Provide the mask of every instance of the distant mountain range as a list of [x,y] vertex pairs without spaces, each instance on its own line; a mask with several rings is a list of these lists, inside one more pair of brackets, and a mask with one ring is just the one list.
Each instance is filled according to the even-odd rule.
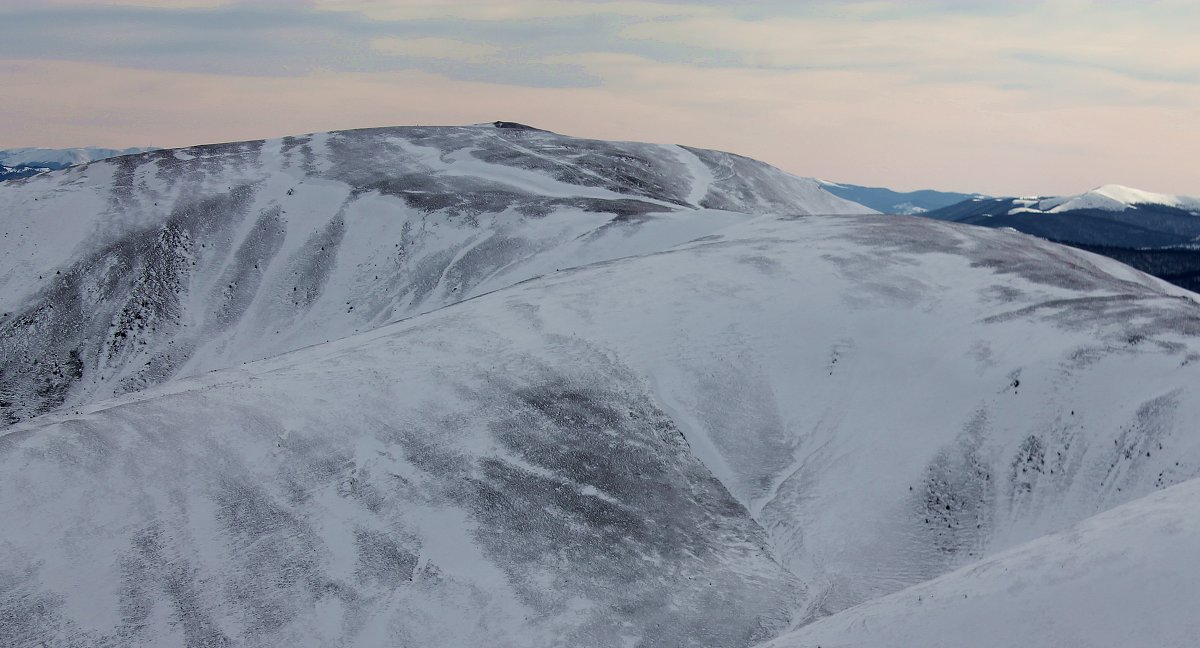
[[985,198],[981,195],[931,190],[921,190],[909,192],[898,192],[890,189],[835,183],[821,180],[821,186],[828,192],[845,199],[863,205],[881,213],[892,214],[914,215],[958,204],[964,201],[976,198]]
[[1079,195],[1055,197],[1039,197],[973,198],[923,215],[936,219],[996,228],[1005,227],[1108,256],[1133,267],[1191,290],[1200,290],[1200,199],[1174,195],[1153,193],[1118,185],[1105,185]]
[[1107,185],[1079,195],[1048,198],[1039,197],[975,198],[924,214],[937,219],[994,227],[1009,227],[1049,239],[1092,245],[1114,245],[1126,247],[1151,247],[1190,244],[1200,235],[1200,199],[1151,193],[1116,185]]
[[147,152],[157,149],[151,148],[139,148],[115,149],[91,147],[61,149],[43,148],[19,148],[0,150],[0,181],[28,177],[41,173],[119,156]]

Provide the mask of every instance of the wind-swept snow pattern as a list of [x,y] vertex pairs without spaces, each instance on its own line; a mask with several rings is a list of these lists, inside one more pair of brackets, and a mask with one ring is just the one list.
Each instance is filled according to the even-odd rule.
[[[1099,259],[1014,234],[905,219],[823,218],[754,220],[664,252],[557,273],[363,335],[21,423],[3,437],[4,518],[27,521],[7,533],[2,565],[23,567],[8,577],[8,605],[41,604],[40,621],[6,630],[52,644],[231,641],[240,644],[431,644],[551,645],[565,635],[578,645],[750,645],[787,627],[926,579],[1198,474],[1200,445],[1187,424],[1196,416],[1198,306],[1185,294]],[[86,544],[70,529],[89,528]]]
[[1154,646],[1158,648],[1192,648],[1200,634],[1200,618],[1195,617],[1195,588],[1200,579],[1200,563],[1183,557],[1194,553],[1200,533],[1200,481],[1194,480],[1092,517],[1067,531],[1039,539],[934,580],[829,617],[763,646],[767,648],[891,648],[896,646],[1002,648],[1030,648]]
[[[372,328],[537,276],[600,260],[660,250],[759,213],[847,213],[864,209],[823,192],[815,183],[730,154],[702,151],[705,161],[676,147],[574,139],[532,129],[486,125],[477,127],[373,129],[154,152],[95,163],[0,186],[3,255],[0,259],[0,426],[50,409],[140,389],[167,379],[235,365]],[[723,171],[721,178],[702,177],[707,164]]]
[[[151,154],[126,176],[106,163],[26,182],[52,191],[6,194],[21,230],[58,238],[21,260],[3,258],[12,319],[52,328],[6,355],[5,383],[14,421],[0,436],[0,519],[21,521],[0,530],[0,644],[24,646],[723,646],[807,646],[805,633],[855,646],[860,604],[907,610],[912,587],[1009,599],[1004,579],[970,580],[954,570],[1031,570],[1079,548],[1082,566],[1128,538],[1147,538],[1164,564],[1192,561],[1198,529],[1151,515],[1142,537],[1122,522],[1148,502],[1185,511],[1200,472],[1200,307],[1191,294],[1107,259],[1015,233],[904,216],[768,214],[792,189],[770,190],[770,168],[727,154],[690,150],[714,175],[697,210],[697,173],[675,147],[579,142],[528,128],[483,126],[460,129],[390,129]],[[125,376],[161,330],[167,367],[113,393],[86,388],[92,342],[111,376]],[[38,211],[44,198],[86,207],[94,190],[106,202],[85,237],[57,210]],[[624,175],[591,158],[606,145],[670,171]],[[1137,606],[1169,598],[1195,604],[1197,595],[1168,578],[1142,582]],[[1076,566],[1066,582],[1040,573],[1034,602],[1094,584]],[[44,391],[7,372],[63,358]],[[408,241],[414,251],[389,275],[371,260]],[[71,269],[20,294],[18,278],[46,267]],[[157,186],[159,164],[182,164],[190,181]],[[1113,599],[1100,596],[1060,609],[1103,615]],[[180,203],[165,227],[143,202]],[[305,174],[256,176],[269,149],[279,167]],[[514,243],[465,261],[497,231]],[[63,404],[40,413],[25,406],[54,389]],[[1096,577],[1127,583],[1132,557]],[[1027,630],[999,628],[996,645],[1019,645]],[[563,206],[569,184],[593,207]],[[1041,623],[1064,642],[1075,626]],[[1182,604],[1146,616],[1167,624]],[[1149,637],[1170,640],[1188,620]],[[1090,645],[1122,645],[1112,633]],[[76,319],[51,316],[67,303]]]

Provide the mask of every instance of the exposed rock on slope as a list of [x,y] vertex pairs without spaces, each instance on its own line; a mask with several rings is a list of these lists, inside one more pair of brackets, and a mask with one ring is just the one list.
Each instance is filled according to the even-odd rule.
[[1017,234],[909,218],[833,216],[750,219],[668,249],[555,273],[354,337],[18,423],[0,438],[0,517],[26,523],[2,532],[0,606],[10,611],[0,636],[15,643],[152,645],[230,642],[240,645],[647,646],[752,646],[802,622],[911,586],[1200,474],[1200,442],[1189,423],[1200,417],[1200,308],[1188,294],[1110,261]]
[[664,249],[757,213],[841,213],[868,211],[824,192],[815,183],[735,155],[676,147],[575,139],[533,129],[484,126],[460,128],[386,128],[160,151],[95,163],[0,186],[4,254],[0,256],[0,426],[60,406],[84,402],[334,339],[559,269],[610,258]]

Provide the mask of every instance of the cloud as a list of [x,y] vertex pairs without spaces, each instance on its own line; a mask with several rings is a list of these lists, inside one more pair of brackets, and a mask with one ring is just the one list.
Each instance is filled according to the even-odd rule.
[[913,3],[907,12],[881,12],[881,3],[851,3],[836,14],[826,9],[804,18],[741,19],[728,16],[687,18],[666,23],[639,23],[626,26],[620,36],[633,40],[703,47],[724,51],[744,66],[791,69],[890,69],[912,81],[944,82],[956,79],[1001,85],[1040,83],[1044,89],[1053,92],[1063,71],[1046,70],[1047,64],[1100,69],[1139,80],[1190,83],[1200,82],[1200,39],[1195,38],[1196,21],[1179,25],[1166,25],[1150,11],[1132,12],[1118,5],[1093,5],[1081,11],[1067,12],[1064,7],[1081,3],[1052,2],[1011,6],[1004,16],[958,11],[929,14],[930,7],[917,11],[921,3]]
[[588,17],[600,15],[614,15],[645,19],[714,13],[716,8],[696,3],[645,2],[610,0],[518,0],[498,3],[493,0],[314,0],[313,6],[321,10],[358,12],[377,20],[393,21],[448,18],[479,21],[517,21]]
[[378,38],[370,42],[371,49],[393,55],[417,58],[450,59],[469,61],[477,61],[486,60],[499,54],[503,51],[499,46],[483,43],[476,43],[444,38]]
[[859,183],[1006,193],[1066,193],[1112,181],[1173,193],[1200,194],[1191,159],[1200,146],[1200,84],[1198,80],[1200,4],[1184,1],[1134,2],[917,0],[912,2],[769,0],[745,3],[516,0],[512,2],[315,0],[309,3],[211,2],[182,11],[180,3],[143,2],[121,7],[38,3],[0,12],[0,40],[16,59],[0,63],[0,83],[10,100],[0,128],[0,145],[47,144],[177,145],[350,127],[410,123],[471,123],[507,118],[573,134],[608,138],[672,141],[737,151],[803,174]]
[[[78,7],[82,6],[95,7],[150,8],[178,10],[197,9],[205,9],[231,6],[244,2],[244,0],[90,0],[86,3],[75,0],[40,0],[39,4],[43,6]],[[2,0],[0,4],[0,8],[10,7],[17,8],[28,7],[30,3],[23,0]]]

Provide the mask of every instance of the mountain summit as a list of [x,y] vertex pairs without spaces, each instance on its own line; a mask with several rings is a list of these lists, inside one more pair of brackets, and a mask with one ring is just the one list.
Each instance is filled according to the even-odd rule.
[[0,420],[16,421],[52,408],[132,391],[170,379],[234,365],[332,339],[437,308],[549,272],[616,257],[658,250],[757,214],[863,213],[870,210],[826,193],[814,182],[737,155],[682,147],[582,140],[501,122],[472,127],[370,129],[151,152],[117,158],[0,185],[6,253],[0,263]]
[[371,129],[137,154],[0,185],[0,305],[0,494],[0,561],[0,644],[22,646],[233,646],[646,647],[887,645],[892,626],[921,646],[985,627],[969,622],[992,600],[1004,606],[980,643],[1051,648],[1091,617],[1104,616],[1104,631],[1143,617],[1136,635],[1108,631],[1087,636],[1089,646],[1186,645],[1192,623],[1196,493],[1200,467],[1200,305],[1195,295],[1108,259],[1007,230],[871,213],[825,192],[816,183],[739,156],[691,148],[588,140],[493,126]]
[[[1014,199],[1018,207],[1013,209],[1038,213],[1058,213],[1082,210],[1124,211],[1140,207],[1164,207],[1188,211],[1200,212],[1200,199],[1181,196],[1155,193],[1114,184],[1101,186],[1080,195],[1049,198],[1030,198]],[[1022,213],[1021,211],[1009,213]]]

